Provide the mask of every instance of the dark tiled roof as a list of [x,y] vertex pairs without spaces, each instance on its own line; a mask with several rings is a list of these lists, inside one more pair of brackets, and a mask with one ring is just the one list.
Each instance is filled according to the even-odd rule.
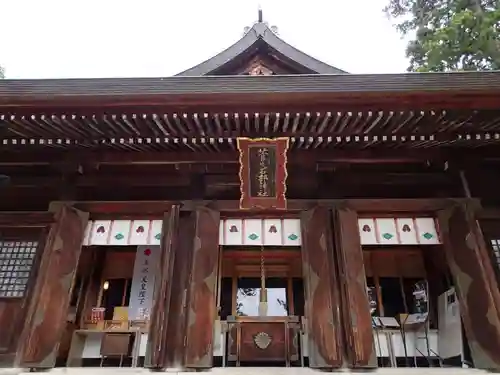
[[209,74],[242,54],[261,40],[276,51],[306,68],[310,71],[319,74],[346,74],[347,72],[322,62],[306,54],[290,45],[277,36],[264,22],[258,22],[237,42],[217,55],[196,66],[178,74],[178,76],[201,76]]
[[146,78],[76,79],[0,80],[0,101],[4,103],[22,98],[43,99],[47,100],[59,98],[115,96],[166,95],[199,94],[254,94],[277,93],[356,93],[441,92],[445,91],[457,93],[478,91],[487,92],[500,92],[500,70],[490,72],[428,73],[383,74],[307,75],[241,76],[207,76],[185,77]]

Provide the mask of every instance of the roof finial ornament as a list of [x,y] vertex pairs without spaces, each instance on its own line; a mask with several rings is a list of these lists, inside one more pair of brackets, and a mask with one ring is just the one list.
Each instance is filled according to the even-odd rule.
[[263,23],[263,12],[261,7],[259,4],[258,11],[258,23]]

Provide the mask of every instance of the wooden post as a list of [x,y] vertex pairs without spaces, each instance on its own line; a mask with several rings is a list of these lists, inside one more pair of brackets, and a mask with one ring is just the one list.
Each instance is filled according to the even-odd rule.
[[302,212],[301,217],[302,249],[303,270],[305,286],[305,301],[306,327],[308,335],[308,350],[310,367],[328,369],[341,367],[343,360],[340,317],[338,313],[339,299],[336,276],[333,261],[333,237],[330,210],[322,207],[318,207],[311,210]]
[[459,302],[460,310],[473,361],[476,368],[500,371],[500,295],[486,244],[472,208],[472,204],[456,203],[450,207],[442,210],[438,214],[439,224],[447,260],[455,285]]
[[168,366],[166,349],[167,350],[166,342],[167,338],[168,320],[172,287],[172,276],[175,257],[175,248],[177,244],[178,236],[177,237],[180,207],[178,205],[173,205],[169,212],[165,213],[163,221],[161,239],[161,251],[160,260],[155,273],[158,276],[155,278],[154,299],[151,315],[150,324],[145,362],[146,367],[157,369],[162,369]]
[[219,227],[220,217],[219,212],[200,206],[196,211],[196,224],[193,245],[193,254],[190,286],[189,290],[187,322],[185,342],[186,343],[185,366],[191,368],[211,368],[213,361],[213,334],[216,317],[216,290],[219,249]]
[[341,297],[342,303],[342,320],[345,328],[347,349],[350,365],[356,368],[377,368],[377,360],[373,337],[372,322],[369,305],[363,256],[358,228],[356,212],[347,208],[341,208],[333,212],[336,238],[335,253],[339,272]]
[[25,328],[21,336],[22,342],[18,351],[18,358],[16,362],[22,367],[47,369],[55,366],[58,349],[66,324],[67,313],[75,274],[77,269],[89,213],[84,213],[65,204],[54,207],[56,214],[56,221],[52,226],[47,238],[41,260],[36,283],[27,318]]
[[195,237],[196,212],[190,212],[180,216],[178,234],[179,238],[175,250],[175,255],[174,268],[172,276],[172,294],[170,302],[170,312],[168,317],[167,342],[166,340],[167,352],[167,367],[177,367],[184,364],[185,352],[185,336],[187,324],[188,312],[187,302],[189,298],[193,251],[193,244],[191,240]]

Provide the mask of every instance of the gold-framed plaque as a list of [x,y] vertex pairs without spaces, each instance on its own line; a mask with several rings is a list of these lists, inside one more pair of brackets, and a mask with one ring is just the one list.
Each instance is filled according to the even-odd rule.
[[254,139],[241,137],[236,139],[239,152],[240,173],[239,171],[241,196],[240,201],[240,209],[253,210],[286,210],[287,206],[286,193],[287,167],[287,155],[289,144],[289,138],[283,137],[271,139],[272,138],[258,138]]

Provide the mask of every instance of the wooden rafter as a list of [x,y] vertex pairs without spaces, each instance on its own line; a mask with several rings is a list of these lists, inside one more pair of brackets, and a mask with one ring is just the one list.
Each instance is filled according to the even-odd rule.
[[396,148],[426,148],[440,146],[477,146],[500,142],[500,110],[464,110],[416,111],[392,111],[282,112],[191,113],[173,113],[111,114],[95,113],[90,115],[60,114],[47,115],[33,113],[29,115],[0,114],[0,123],[6,130],[0,142],[5,148],[39,148],[66,149],[78,148],[95,149],[113,149],[125,151],[167,150],[174,151],[218,152],[226,150],[235,150],[235,139],[241,136],[269,136],[274,137],[285,136],[290,137],[291,149],[364,148],[382,147]]

